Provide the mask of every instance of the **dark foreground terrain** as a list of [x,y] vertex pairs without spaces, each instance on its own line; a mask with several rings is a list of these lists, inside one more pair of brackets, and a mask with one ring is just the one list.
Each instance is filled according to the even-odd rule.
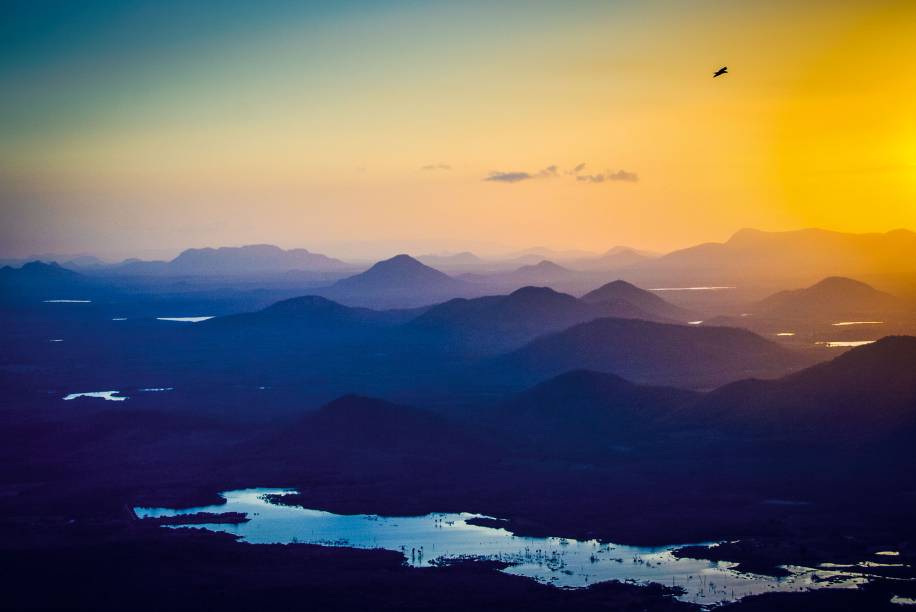
[[502,573],[491,563],[466,563],[426,569],[408,568],[399,553],[289,545],[252,545],[198,530],[170,530],[136,518],[130,508],[136,505],[186,507],[218,502],[217,491],[254,486],[290,486],[301,492],[283,501],[342,513],[421,514],[433,511],[473,511],[501,517],[515,533],[601,539],[634,545],[736,539],[740,544],[682,550],[679,554],[737,562],[743,570],[778,575],[785,564],[856,563],[872,559],[879,550],[900,551],[899,568],[862,568],[875,580],[860,590],[765,595],[732,604],[732,609],[895,609],[890,597],[912,595],[912,574],[916,472],[910,445],[916,419],[916,338],[890,338],[779,380],[735,383],[708,394],[636,385],[609,374],[574,372],[462,414],[436,412],[350,395],[277,426],[153,409],[148,399],[115,403],[93,398],[64,401],[22,393],[4,407],[0,461],[3,578],[8,609],[77,608],[96,609],[189,608],[260,609],[266,605],[314,609],[688,609],[666,589],[613,583],[566,591]]
[[[174,313],[175,300],[158,304],[98,293],[89,304],[38,303],[35,292],[10,300],[0,315],[0,572],[6,609],[400,609],[651,610],[696,609],[665,587],[603,582],[585,589],[559,589],[503,573],[493,561],[468,561],[420,569],[409,567],[399,553],[303,545],[251,545],[199,529],[168,529],[169,520],[138,520],[131,507],[190,507],[219,503],[221,491],[254,487],[295,488],[282,502],[341,513],[373,513],[396,516],[465,511],[493,516],[514,533],[647,545],[726,541],[718,547],[684,547],[677,554],[737,563],[742,571],[781,576],[786,565],[850,564],[872,579],[861,589],[758,596],[725,607],[742,610],[898,610],[891,597],[913,597],[916,532],[916,337],[890,336],[823,362],[743,329],[672,324],[676,311],[634,287],[612,283],[586,301],[543,288],[524,288],[504,296],[456,300],[428,308],[380,311],[347,307],[317,296],[287,300],[251,313],[223,316],[198,324],[156,321],[158,315],[209,314],[200,306]],[[65,395],[93,390],[118,390],[123,402]],[[899,551],[892,567],[874,565],[878,551]]]

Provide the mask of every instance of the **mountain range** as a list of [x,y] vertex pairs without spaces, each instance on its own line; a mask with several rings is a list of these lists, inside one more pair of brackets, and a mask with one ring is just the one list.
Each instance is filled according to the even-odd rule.
[[456,297],[479,294],[480,290],[468,283],[445,274],[405,254],[401,254],[386,260],[380,261],[365,271],[338,281],[328,287],[317,289],[315,293],[348,305],[388,308],[406,308],[420,306],[442,301]]
[[710,388],[732,381],[750,377],[774,377],[799,368],[809,362],[805,357],[767,340],[749,331],[738,328],[676,325],[633,319],[604,318],[579,324],[559,332],[538,338],[521,348],[495,360],[489,367],[503,378],[533,383],[569,370],[584,369],[613,373],[639,383],[662,384],[692,388]]
[[902,300],[885,292],[879,291],[867,284],[853,279],[841,277],[829,277],[807,288],[781,291],[759,302],[754,309],[754,314],[766,317],[788,320],[800,319],[825,321],[862,320],[872,320],[877,317],[896,316],[906,312],[908,307]]
[[656,312],[645,311],[624,298],[588,302],[548,288],[528,286],[517,290],[509,294],[468,299],[458,298],[432,307],[408,324],[408,329],[426,337],[427,341],[450,349],[481,354],[510,350],[516,348],[540,335],[561,330],[576,324],[604,317],[614,317],[670,321],[656,313],[665,307],[657,307]]
[[770,232],[743,228],[724,243],[708,243],[675,251],[656,259],[634,265],[627,270],[628,278],[695,284],[728,285],[805,283],[831,276],[861,277],[916,274],[916,233],[901,229],[880,233],[853,234],[817,229],[777,232]]
[[282,273],[292,271],[329,272],[344,272],[353,270],[353,266],[342,261],[301,248],[285,250],[273,245],[261,244],[233,247],[187,249],[170,261],[150,261],[130,260],[111,266],[96,267],[97,271],[122,275],[189,276],[240,276]]

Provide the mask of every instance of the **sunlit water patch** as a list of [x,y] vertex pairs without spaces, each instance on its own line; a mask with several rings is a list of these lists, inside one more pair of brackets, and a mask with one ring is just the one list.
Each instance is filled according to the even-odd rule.
[[863,573],[821,568],[787,567],[791,575],[782,579],[736,572],[732,563],[677,558],[672,553],[673,547],[647,548],[553,537],[541,538],[516,536],[504,529],[468,524],[471,519],[484,517],[468,513],[440,513],[411,517],[386,517],[374,515],[340,515],[313,509],[271,503],[269,495],[282,496],[295,491],[279,489],[249,489],[222,493],[225,504],[179,510],[164,508],[133,508],[139,518],[234,512],[247,514],[248,522],[168,526],[172,528],[200,528],[237,535],[243,541],[254,544],[283,543],[303,543],[371,549],[378,548],[402,552],[409,566],[428,566],[442,560],[471,558],[502,561],[511,564],[505,571],[549,584],[565,587],[583,587],[596,582],[615,580],[644,584],[651,582],[684,588],[683,600],[707,604],[735,600],[748,595],[773,591],[797,591],[827,586],[852,588],[869,580]]
[[865,340],[861,341],[820,341],[815,343],[830,348],[853,347],[858,347],[868,345],[877,341],[875,340]]
[[883,324],[883,321],[843,321],[831,324],[834,326],[843,326],[866,325],[874,325]]
[[788,337],[795,336],[795,332],[779,332],[775,334],[777,335],[776,336],[784,337]]
[[691,325],[699,325],[703,323],[703,320],[697,320],[695,321],[689,321],[688,324]]
[[195,316],[193,317],[157,317],[157,320],[161,321],[182,322],[196,323],[208,320],[213,318],[213,316]]
[[690,287],[673,287],[651,288],[650,291],[715,291],[736,289],[736,286],[692,286]]
[[68,401],[83,397],[92,398],[97,398],[112,401],[124,401],[129,397],[117,395],[121,392],[115,390],[109,391],[97,391],[72,393],[63,397],[63,400]]
[[91,300],[69,299],[50,299],[46,300],[43,300],[43,303],[91,303]]

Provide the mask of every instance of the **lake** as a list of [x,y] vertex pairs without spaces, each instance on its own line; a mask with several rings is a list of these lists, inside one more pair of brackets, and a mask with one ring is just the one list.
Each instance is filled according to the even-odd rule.
[[223,492],[225,504],[185,509],[151,508],[133,508],[139,518],[188,515],[202,512],[215,513],[238,512],[246,514],[250,521],[238,524],[213,524],[173,526],[167,528],[200,528],[234,534],[250,544],[300,543],[400,551],[410,566],[428,566],[438,559],[473,558],[491,559],[512,563],[503,571],[561,587],[583,587],[596,582],[612,580],[629,581],[641,584],[652,582],[685,588],[682,600],[707,604],[738,599],[747,595],[773,591],[796,591],[827,586],[851,588],[868,580],[861,573],[830,568],[789,567],[790,576],[781,579],[736,572],[730,563],[677,558],[671,553],[677,546],[650,548],[555,537],[540,538],[516,536],[505,529],[472,525],[468,521],[481,515],[466,513],[440,513],[408,517],[387,517],[375,515],[340,515],[319,510],[271,503],[271,496],[282,496],[295,492],[290,490],[261,488]]
[[860,341],[819,341],[815,343],[830,348],[851,348],[863,346],[876,342],[876,340],[864,340]]
[[124,401],[128,399],[127,397],[118,395],[119,391],[115,390],[111,390],[109,391],[102,391],[82,392],[72,393],[63,397],[63,400],[68,401],[83,397],[92,398],[97,398],[110,401]]

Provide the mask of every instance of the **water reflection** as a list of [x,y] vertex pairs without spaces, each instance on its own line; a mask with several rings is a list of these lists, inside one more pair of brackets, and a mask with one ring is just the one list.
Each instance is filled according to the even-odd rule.
[[129,398],[128,397],[122,396],[118,396],[119,391],[115,390],[109,391],[102,391],[84,392],[72,393],[63,397],[63,400],[67,401],[76,399],[81,397],[94,398],[98,398],[111,401],[123,401]]
[[816,344],[825,346],[829,348],[848,347],[857,347],[867,345],[876,342],[876,340],[865,340],[863,341],[822,341],[816,342]]
[[43,303],[91,303],[91,300],[67,299],[50,299],[46,300],[43,300]]
[[872,325],[883,324],[883,321],[843,321],[831,324],[834,326],[842,326],[865,325]]
[[472,525],[467,521],[480,515],[465,513],[440,513],[411,517],[386,517],[374,515],[339,515],[318,510],[272,504],[269,495],[282,496],[293,492],[285,489],[250,489],[223,493],[226,504],[179,510],[164,508],[134,508],[138,518],[206,513],[240,512],[246,514],[250,521],[237,524],[198,524],[171,528],[195,527],[234,534],[252,544],[281,543],[303,543],[361,548],[381,548],[401,552],[411,566],[427,566],[439,559],[482,558],[512,563],[505,571],[557,586],[582,587],[598,581],[616,580],[640,583],[656,582],[686,589],[680,599],[707,604],[737,599],[747,595],[777,590],[794,591],[826,586],[853,587],[868,580],[860,573],[849,573],[831,569],[790,567],[790,576],[780,579],[732,571],[733,564],[690,559],[677,559],[672,553],[673,547],[647,548],[552,537],[545,538],[519,537],[504,529]]
[[208,320],[213,318],[213,316],[196,316],[192,317],[157,317],[157,320],[162,321],[182,322],[186,322],[195,323]]
[[693,286],[691,287],[673,287],[651,288],[650,291],[714,291],[735,289],[735,286]]

